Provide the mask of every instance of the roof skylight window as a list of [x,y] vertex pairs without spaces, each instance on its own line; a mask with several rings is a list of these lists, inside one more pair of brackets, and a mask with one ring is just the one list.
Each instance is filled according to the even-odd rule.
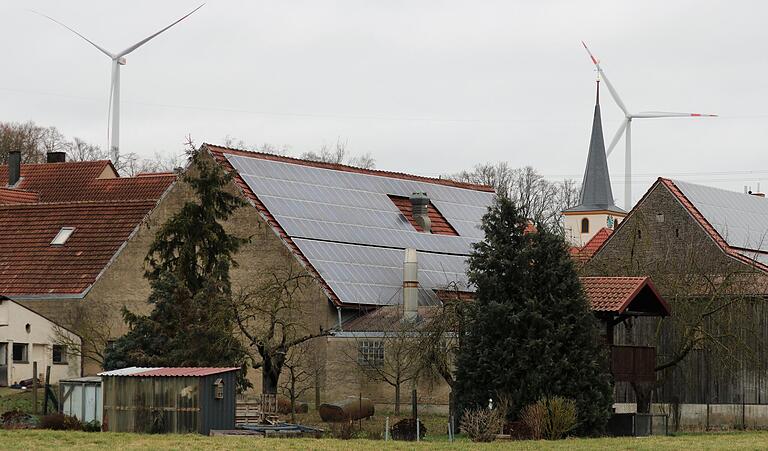
[[58,246],[64,245],[73,233],[76,228],[70,227],[62,227],[61,229],[51,242],[51,245]]

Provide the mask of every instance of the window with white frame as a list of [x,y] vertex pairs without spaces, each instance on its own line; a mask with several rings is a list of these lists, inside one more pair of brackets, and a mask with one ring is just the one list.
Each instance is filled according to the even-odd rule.
[[67,241],[73,233],[75,229],[72,227],[62,227],[50,244],[54,246],[63,246]]
[[374,340],[364,340],[359,343],[358,348],[359,353],[358,358],[358,362],[363,365],[379,367],[383,365],[384,361],[384,345],[382,341]]

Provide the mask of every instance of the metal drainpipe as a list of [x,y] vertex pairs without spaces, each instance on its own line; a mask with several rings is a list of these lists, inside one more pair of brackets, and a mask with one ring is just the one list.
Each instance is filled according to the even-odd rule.
[[341,309],[338,305],[337,307],[338,321],[338,327],[339,331],[343,331],[342,322],[342,316]]

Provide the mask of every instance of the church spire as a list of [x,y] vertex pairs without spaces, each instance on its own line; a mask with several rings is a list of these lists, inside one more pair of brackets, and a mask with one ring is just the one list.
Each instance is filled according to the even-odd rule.
[[568,210],[571,211],[613,211],[624,213],[624,211],[615,206],[612,192],[602,129],[599,99],[599,79],[597,79],[596,102],[594,113],[592,131],[587,162],[581,189],[579,205]]

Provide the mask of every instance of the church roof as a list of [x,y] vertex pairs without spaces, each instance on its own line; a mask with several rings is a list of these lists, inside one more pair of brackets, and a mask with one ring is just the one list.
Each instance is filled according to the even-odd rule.
[[565,212],[610,211],[623,214],[626,212],[615,205],[612,192],[603,136],[599,100],[599,84],[598,93],[594,113],[592,132],[589,149],[588,157],[581,189],[579,205],[565,210]]

